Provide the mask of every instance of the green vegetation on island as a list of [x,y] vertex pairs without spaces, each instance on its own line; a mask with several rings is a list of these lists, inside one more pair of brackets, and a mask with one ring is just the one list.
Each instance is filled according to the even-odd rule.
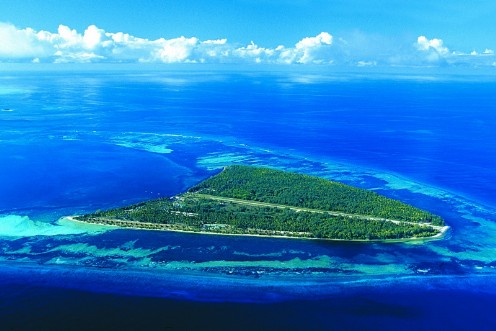
[[227,234],[278,236],[293,237],[352,240],[391,240],[433,237],[441,235],[445,231],[444,222],[440,217],[406,204],[380,195],[374,192],[311,176],[270,169],[236,165],[227,167],[220,173],[189,189],[186,193],[173,197],[154,200],[126,207],[73,217],[77,220],[94,223],[161,230],[203,232]]

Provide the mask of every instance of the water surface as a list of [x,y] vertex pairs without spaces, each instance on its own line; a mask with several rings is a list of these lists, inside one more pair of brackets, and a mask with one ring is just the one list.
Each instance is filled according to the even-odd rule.
[[[61,328],[83,329],[82,315],[97,316],[102,329],[113,315],[123,311],[121,329],[131,329],[138,321],[150,329],[179,328],[197,329],[201,322],[210,327],[256,326],[268,329],[315,329],[332,326],[346,329],[445,326],[493,329],[496,322],[489,311],[495,301],[494,290],[496,259],[495,189],[496,134],[492,127],[496,119],[496,82],[469,78],[435,77],[429,80],[391,75],[378,78],[339,74],[188,72],[127,72],[24,72],[0,75],[0,274],[1,304],[6,310],[0,317],[12,329],[28,329],[61,321]],[[341,243],[321,241],[221,236],[114,229],[59,221],[61,217],[177,194],[229,164],[258,165],[315,175],[369,189],[441,215],[452,228],[446,237],[437,241],[388,244]],[[198,310],[198,319],[183,318],[192,308]],[[153,316],[161,308],[167,312],[167,321]],[[22,309],[31,313],[32,320],[19,319]],[[77,303],[101,301],[94,307]],[[221,319],[219,311],[230,317]]]

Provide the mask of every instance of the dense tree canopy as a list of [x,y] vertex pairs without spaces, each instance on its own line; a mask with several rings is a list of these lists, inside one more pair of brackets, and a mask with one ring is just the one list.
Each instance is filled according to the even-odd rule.
[[135,224],[149,224],[142,227],[240,234],[257,234],[352,240],[393,239],[434,236],[439,233],[438,229],[430,225],[444,225],[441,218],[395,200],[384,197],[372,192],[319,178],[269,169],[241,166],[230,166],[219,174],[191,188],[187,193],[174,197],[154,200],[131,206],[79,216],[79,220],[91,222],[122,225],[126,226],[127,222]]
[[214,176],[191,188],[188,192],[199,192],[213,195],[265,202],[330,211],[340,211],[352,214],[366,215],[412,222],[431,222],[435,225],[445,225],[440,217],[393,199],[389,199],[374,192],[317,177],[270,169],[242,166],[230,166],[218,175]]

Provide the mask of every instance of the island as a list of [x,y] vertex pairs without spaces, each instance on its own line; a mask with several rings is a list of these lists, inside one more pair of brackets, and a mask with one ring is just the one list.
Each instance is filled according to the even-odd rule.
[[153,200],[125,207],[78,216],[72,216],[70,220],[114,226],[156,230],[194,232],[211,234],[242,235],[355,241],[398,241],[439,238],[445,234],[448,228],[441,217],[396,200],[385,197],[372,191],[317,177],[267,168],[237,165],[233,165],[224,168],[221,172],[190,188],[187,192],[172,197]]

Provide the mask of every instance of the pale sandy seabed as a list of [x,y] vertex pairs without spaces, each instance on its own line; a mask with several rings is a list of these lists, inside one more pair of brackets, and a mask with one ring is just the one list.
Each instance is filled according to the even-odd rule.
[[[334,254],[324,249],[321,253],[306,254],[305,245],[296,244],[300,251],[281,250],[278,244],[262,253],[253,253],[239,249],[232,252],[230,259],[215,258],[200,261],[190,258],[167,260],[156,260],[158,255],[173,252],[181,253],[182,245],[164,242],[151,248],[136,240],[130,240],[113,247],[103,247],[88,240],[78,241],[78,237],[106,238],[116,231],[130,231],[139,239],[143,230],[117,230],[104,226],[69,221],[63,218],[49,222],[18,215],[0,215],[0,259],[10,272],[34,269],[48,274],[61,272],[84,281],[94,276],[103,277],[113,287],[133,292],[125,278],[139,282],[159,277],[161,281],[150,288],[154,295],[170,296],[172,287],[176,296],[187,296],[196,291],[198,296],[204,291],[213,283],[241,291],[237,284],[244,284],[248,288],[266,291],[268,286],[274,289],[272,296],[282,293],[289,296],[340,291],[345,287],[368,286],[374,284],[389,286],[398,282],[442,287],[464,286],[473,282],[479,284],[493,284],[496,277],[496,242],[492,234],[496,233],[495,210],[454,193],[410,180],[399,175],[328,160],[316,160],[292,153],[275,153],[268,149],[251,147],[247,144],[234,141],[222,142],[231,148],[228,152],[212,152],[198,158],[197,165],[202,168],[220,169],[226,165],[238,163],[272,167],[315,175],[365,187],[370,181],[373,189],[380,191],[404,191],[421,199],[435,200],[440,208],[433,213],[441,211],[451,229],[443,239],[428,242],[420,241],[383,244],[357,244],[367,246],[351,246],[352,258],[347,257],[346,250]],[[115,143],[121,146],[159,153],[173,153],[164,140],[152,135],[131,134],[132,144],[121,137]],[[183,139],[199,142],[200,137],[186,137],[168,136],[163,139],[177,143]],[[219,239],[219,246],[202,247],[202,254],[211,249],[213,253],[222,248],[223,239]],[[176,234],[188,241],[195,240],[199,234]],[[285,241],[284,246],[291,247],[294,239],[277,239]],[[252,238],[261,242],[270,238]],[[105,265],[99,265],[99,259],[105,259]],[[178,275],[183,275],[185,281],[178,281]],[[294,289],[294,282],[299,282],[299,289]],[[111,276],[121,275],[119,282]],[[48,238],[53,238],[53,243],[47,243]]]

